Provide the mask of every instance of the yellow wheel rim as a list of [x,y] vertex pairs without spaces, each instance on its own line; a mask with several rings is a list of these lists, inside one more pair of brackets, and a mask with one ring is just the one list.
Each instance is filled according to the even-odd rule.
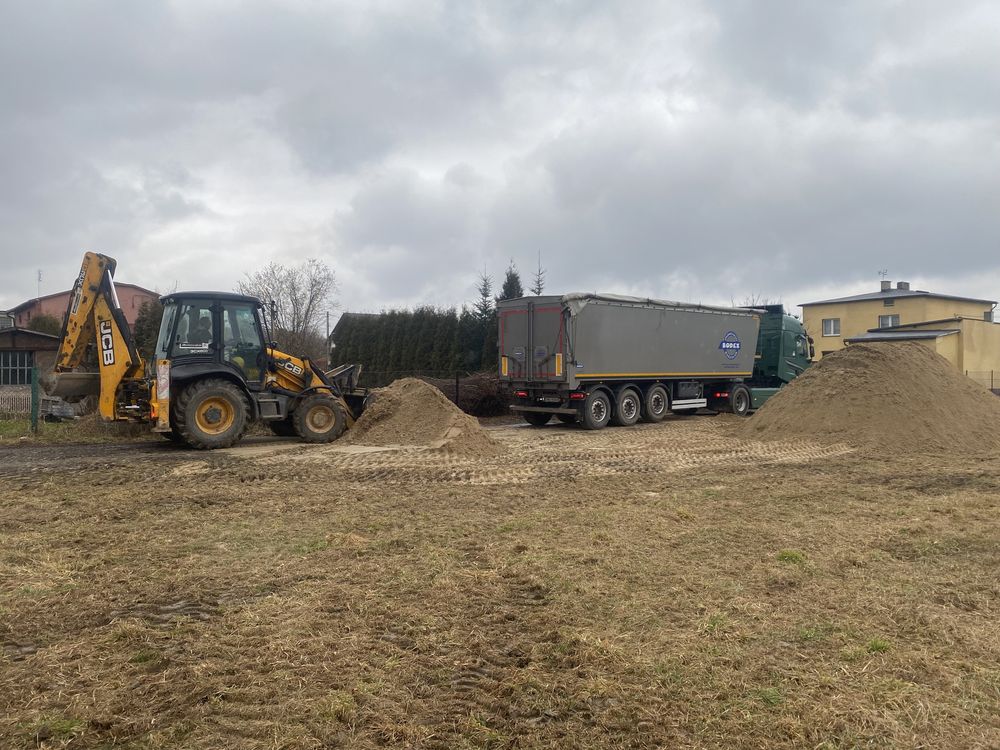
[[336,415],[332,407],[327,405],[317,405],[310,409],[306,416],[306,425],[312,431],[319,434],[325,433],[333,429],[336,422]]
[[230,401],[221,397],[211,397],[202,402],[198,407],[196,413],[196,422],[198,429],[207,434],[216,435],[223,433],[232,427],[235,419],[235,409]]

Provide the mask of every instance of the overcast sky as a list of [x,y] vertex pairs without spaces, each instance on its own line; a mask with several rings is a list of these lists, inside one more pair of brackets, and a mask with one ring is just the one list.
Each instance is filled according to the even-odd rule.
[[0,309],[34,296],[40,268],[43,295],[70,287],[84,249],[96,249],[119,259],[118,279],[157,289],[232,289],[243,275],[273,259],[290,265],[315,256],[336,269],[341,309],[374,311],[391,305],[459,304],[474,299],[476,277],[484,268],[499,278],[512,258],[527,281],[540,253],[551,293],[589,289],[721,304],[759,294],[792,304],[878,288],[878,270],[930,290],[998,299],[1000,286],[1000,3],[953,0],[685,0],[681,2],[310,2],[0,1],[3,40],[0,44]]

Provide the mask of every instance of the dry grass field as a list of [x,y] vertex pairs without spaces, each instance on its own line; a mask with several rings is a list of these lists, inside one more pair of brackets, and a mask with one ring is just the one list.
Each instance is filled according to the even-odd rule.
[[224,452],[197,453],[161,443],[79,446],[30,445],[0,449],[0,748],[712,748],[1000,748],[1000,468],[995,457],[880,456],[838,445],[742,441],[733,418],[702,416],[594,433],[558,426],[538,430],[500,425],[489,432],[504,447],[499,457],[476,460],[423,449],[378,450],[356,446],[316,447],[263,438]]

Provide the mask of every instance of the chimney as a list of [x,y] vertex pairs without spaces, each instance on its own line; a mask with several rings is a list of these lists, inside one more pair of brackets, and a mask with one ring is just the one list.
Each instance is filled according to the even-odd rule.
[[892,286],[892,281],[882,279],[881,284],[881,291],[887,291],[891,290]]
[[898,281],[897,284],[897,290],[910,291],[910,286],[909,282]]

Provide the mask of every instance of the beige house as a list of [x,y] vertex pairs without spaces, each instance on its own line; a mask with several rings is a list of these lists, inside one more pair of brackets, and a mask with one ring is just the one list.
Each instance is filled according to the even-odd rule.
[[908,282],[899,282],[894,288],[891,282],[883,281],[881,290],[877,292],[802,304],[804,326],[814,340],[818,357],[843,348],[847,339],[860,336],[874,329],[888,329],[956,318],[972,318],[992,322],[996,301],[977,299],[910,289]]
[[996,301],[977,299],[910,289],[908,283],[900,282],[893,288],[891,282],[883,281],[881,290],[877,292],[802,304],[803,322],[808,334],[813,337],[818,358],[842,348],[849,343],[864,341],[917,341],[939,353],[965,373],[988,386],[1000,388],[1000,325],[993,322]]

